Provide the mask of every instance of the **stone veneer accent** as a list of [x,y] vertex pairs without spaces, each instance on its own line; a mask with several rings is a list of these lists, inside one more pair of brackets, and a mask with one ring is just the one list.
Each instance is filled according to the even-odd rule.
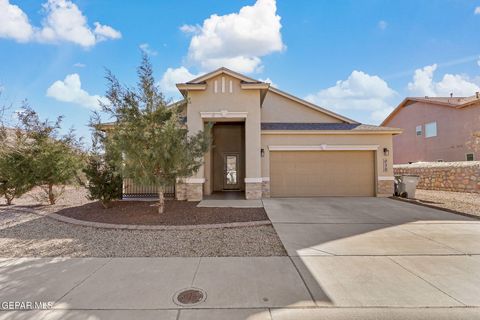
[[177,182],[175,188],[175,196],[176,200],[186,200],[187,198],[187,187],[186,183],[181,182]]
[[187,183],[186,193],[187,195],[187,200],[190,201],[201,201],[203,198],[203,183]]
[[250,200],[251,199],[261,199],[262,197],[262,182],[256,182],[254,183],[245,183],[245,195],[246,199]]
[[262,198],[270,198],[270,181],[262,181]]
[[377,195],[380,196],[392,196],[394,192],[394,181],[392,180],[378,180],[377,183]]
[[422,162],[405,165],[394,165],[394,175],[409,174],[419,175],[420,179],[417,187],[421,189],[451,191],[461,192],[480,193],[480,161],[465,161],[461,162]]

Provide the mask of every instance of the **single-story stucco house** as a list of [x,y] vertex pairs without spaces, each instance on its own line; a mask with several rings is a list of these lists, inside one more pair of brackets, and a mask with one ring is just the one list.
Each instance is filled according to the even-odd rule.
[[[255,80],[225,68],[221,68],[187,82],[176,85],[184,98],[183,105],[188,130],[193,133],[205,128],[206,123],[213,123],[211,149],[205,154],[203,167],[193,176],[176,185],[175,194],[178,200],[198,201],[215,192],[244,191],[246,199],[258,199],[272,197],[344,196],[389,196],[393,194],[392,136],[401,133],[401,129],[362,124],[296,97],[271,86],[267,83]],[[135,191],[124,185],[124,193],[135,196]]]

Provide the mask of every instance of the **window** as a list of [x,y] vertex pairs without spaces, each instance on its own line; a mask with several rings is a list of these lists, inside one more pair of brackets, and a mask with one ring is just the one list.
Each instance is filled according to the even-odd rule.
[[466,160],[469,161],[474,161],[474,155],[473,153],[469,153],[467,154],[466,155]]
[[426,138],[433,137],[437,136],[437,124],[436,122],[433,122],[425,124],[425,136]]
[[422,134],[422,125],[418,125],[417,127],[416,125],[416,134],[417,136],[421,136]]

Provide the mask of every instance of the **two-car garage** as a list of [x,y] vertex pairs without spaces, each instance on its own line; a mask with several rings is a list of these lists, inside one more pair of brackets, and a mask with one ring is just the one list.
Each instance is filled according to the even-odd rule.
[[320,151],[270,150],[270,193],[272,197],[303,197],[326,196],[375,196],[375,151],[370,150]]

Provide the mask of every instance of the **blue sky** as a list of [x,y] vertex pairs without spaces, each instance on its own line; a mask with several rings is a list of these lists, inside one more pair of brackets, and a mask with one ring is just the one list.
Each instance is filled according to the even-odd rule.
[[293,1],[279,0],[219,1],[182,1],[182,6],[173,1],[46,0],[37,1],[0,0],[0,103],[12,106],[13,112],[25,98],[44,117],[52,118],[65,114],[65,127],[74,126],[81,136],[88,136],[87,123],[92,110],[97,107],[105,92],[105,68],[111,69],[123,83],[134,86],[141,49],[149,53],[161,88],[172,98],[180,97],[172,85],[223,65],[255,78],[271,82],[280,89],[362,122],[377,124],[406,96],[446,96],[452,93],[456,96],[471,95],[480,90],[480,45],[477,33],[480,26],[480,1],[404,1]]

